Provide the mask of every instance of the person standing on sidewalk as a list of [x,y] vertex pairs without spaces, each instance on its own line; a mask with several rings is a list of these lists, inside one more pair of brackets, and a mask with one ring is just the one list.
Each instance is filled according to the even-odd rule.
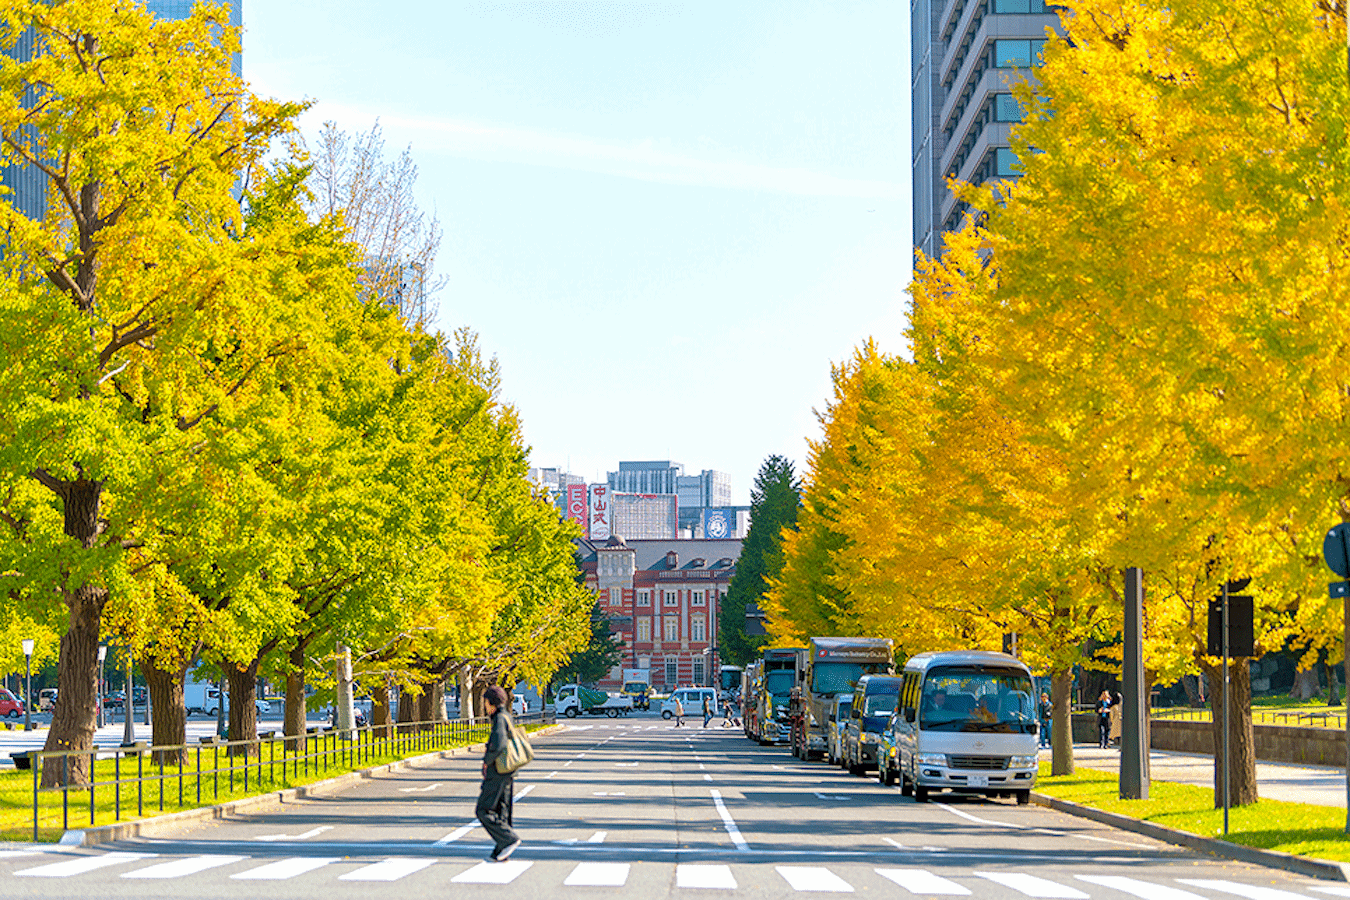
[[1111,702],[1110,693],[1106,690],[1102,690],[1096,705],[1096,710],[1099,732],[1099,747],[1104,749],[1109,747],[1110,739],[1111,713]]
[[1051,747],[1051,731],[1053,707],[1048,693],[1042,692],[1039,705],[1040,731],[1040,747]]
[[506,748],[512,727],[506,691],[501,687],[494,685],[486,689],[483,699],[491,719],[490,735],[485,747],[482,771],[483,779],[476,810],[477,818],[494,841],[494,849],[486,860],[496,862],[505,862],[520,845],[521,841],[513,829],[513,807],[514,775],[498,773],[495,763]]
[[685,713],[682,703],[678,696],[674,700],[674,707],[673,714],[676,722],[675,727],[681,727],[683,723],[682,721]]
[[706,729],[712,716],[712,704],[709,695],[705,693],[702,700],[703,726]]

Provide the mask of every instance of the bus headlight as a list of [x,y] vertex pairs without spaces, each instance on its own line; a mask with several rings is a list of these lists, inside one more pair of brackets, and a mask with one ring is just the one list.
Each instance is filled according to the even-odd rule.
[[945,754],[935,753],[921,753],[916,755],[915,760],[918,765],[922,765],[947,766],[947,759]]
[[870,742],[874,738],[871,734],[863,731],[860,735],[860,741],[864,743]]
[[1038,756],[1013,756],[1009,757],[1009,768],[1030,768],[1038,764]]

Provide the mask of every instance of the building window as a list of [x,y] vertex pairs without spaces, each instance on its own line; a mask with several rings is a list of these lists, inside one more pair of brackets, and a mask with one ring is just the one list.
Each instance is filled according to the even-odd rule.
[[695,657],[692,661],[693,677],[693,683],[696,685],[702,685],[705,683],[704,670],[704,659]]
[[1024,116],[1016,96],[1009,94],[996,94],[995,99],[995,120],[999,122],[1020,122]]
[[693,641],[701,641],[705,640],[705,620],[701,617],[695,617],[691,623],[691,630],[690,639]]
[[692,594],[692,606],[705,606],[705,591],[694,591]]
[[644,617],[637,618],[637,636],[636,640],[639,642],[650,642],[651,638],[651,622],[650,618]]
[[1043,14],[1047,13],[1046,4],[1041,0],[995,0],[994,9],[995,14]]
[[646,590],[639,590],[637,593],[637,600],[636,605],[640,607],[650,607],[650,591]]
[[667,658],[664,663],[665,673],[665,685],[672,687],[676,685],[678,679],[677,660],[673,658]]
[[1000,39],[995,42],[995,63],[998,68],[1007,68],[1028,69],[1040,64],[1040,57],[1044,44],[1044,40],[1030,40]]
[[664,640],[667,642],[678,642],[680,639],[679,635],[680,629],[679,627],[680,623],[678,617],[672,616],[667,616],[663,618],[664,630]]
[[664,605],[668,607],[678,607],[678,591],[666,591],[664,595]]
[[996,148],[996,155],[995,174],[998,176],[1015,176],[1019,174],[1017,169],[1018,161],[1016,155],[1011,149],[1005,148]]

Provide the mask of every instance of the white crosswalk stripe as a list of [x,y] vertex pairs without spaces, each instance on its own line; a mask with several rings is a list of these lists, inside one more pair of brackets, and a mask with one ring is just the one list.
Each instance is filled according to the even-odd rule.
[[972,872],[973,875],[990,880],[1030,897],[1040,900],[1086,900],[1088,895],[1076,889],[1036,876],[1024,873],[984,872]]
[[1183,890],[1121,876],[1077,875],[1078,880],[1114,889],[1147,900],[1204,900],[1199,895]]
[[244,856],[203,855],[168,861],[123,874],[122,878],[137,879],[171,879],[196,874],[217,867],[248,859]]
[[922,869],[877,868],[875,872],[913,894],[926,895],[968,895],[972,892],[966,887]]
[[1243,884],[1225,880],[1195,879],[1184,879],[1177,879],[1182,883],[1211,890],[1232,894],[1254,900],[1307,900],[1303,895],[1273,888]]
[[414,858],[393,857],[365,866],[339,876],[339,880],[348,881],[366,881],[389,882],[398,880],[412,873],[431,865],[435,860]]
[[246,880],[284,880],[314,871],[337,861],[339,857],[293,857],[269,863],[240,873],[230,875],[231,879]]
[[606,886],[621,887],[626,883],[631,864],[622,863],[584,862],[577,865],[563,882],[567,886]]
[[828,869],[823,867],[775,866],[776,870],[789,884],[794,890],[801,891],[836,892],[853,892],[853,887]]
[[677,887],[685,888],[735,890],[738,886],[729,866],[716,864],[677,864],[676,869],[676,879]]
[[84,874],[106,867],[153,857],[153,853],[110,852],[99,856],[86,856],[15,872],[15,876],[60,878]]
[[482,862],[450,879],[455,883],[486,884],[509,884],[531,867],[532,863],[527,861],[509,860],[501,863]]

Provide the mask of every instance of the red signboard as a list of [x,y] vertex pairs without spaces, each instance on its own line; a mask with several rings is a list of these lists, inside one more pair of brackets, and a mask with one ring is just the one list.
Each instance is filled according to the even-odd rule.
[[568,484],[567,489],[566,500],[567,504],[566,511],[566,517],[570,520],[577,522],[583,529],[583,537],[589,536],[589,531],[587,527],[587,489],[585,484]]

